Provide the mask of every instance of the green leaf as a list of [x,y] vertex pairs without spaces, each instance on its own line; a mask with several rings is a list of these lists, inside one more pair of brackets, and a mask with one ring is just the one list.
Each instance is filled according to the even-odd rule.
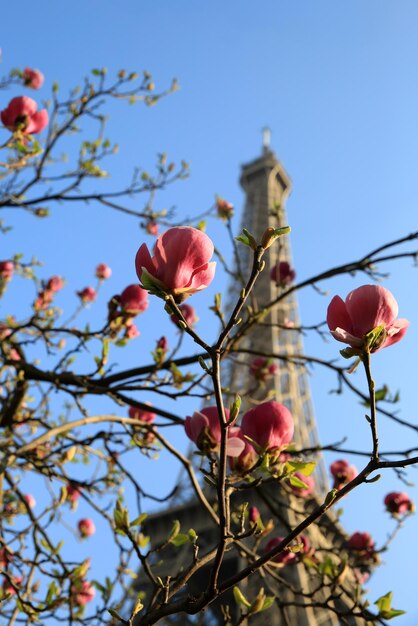
[[242,605],[246,607],[246,608],[250,608],[251,604],[246,598],[241,591],[238,586],[234,586],[233,591],[234,598],[237,605]]
[[378,608],[379,612],[379,616],[383,618],[388,620],[401,615],[405,614],[405,611],[401,610],[394,609],[391,607],[393,592],[389,591],[386,595],[382,596],[374,603]]
[[315,468],[317,463],[313,462],[304,462],[286,461],[286,469],[289,471],[299,472],[306,476],[310,476]]
[[263,611],[271,607],[274,602],[275,598],[274,596],[267,596],[264,601],[264,603],[260,611]]
[[133,521],[131,522],[130,526],[140,526],[145,520],[148,516],[148,514],[147,513],[143,513]]
[[292,475],[288,477],[289,483],[293,486],[297,488],[305,489],[309,486],[297,477],[293,475]]
[[177,547],[179,547],[186,544],[190,542],[190,536],[186,534],[180,533],[170,540],[170,543]]

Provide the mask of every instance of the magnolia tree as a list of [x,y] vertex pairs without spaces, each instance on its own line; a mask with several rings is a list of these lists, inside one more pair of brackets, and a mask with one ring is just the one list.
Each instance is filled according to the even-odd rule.
[[[138,194],[154,195],[161,188],[187,175],[187,164],[176,167],[161,156],[154,176],[136,171],[128,188],[91,192],[92,178],[99,187],[106,173],[101,164],[116,150],[104,136],[106,104],[113,98],[152,105],[171,90],[156,94],[151,75],[120,72],[113,81],[101,69],[62,99],[57,84],[43,107],[24,91],[43,87],[43,73],[30,68],[12,71],[2,81],[2,143],[0,207],[48,218],[48,203],[92,202],[132,216],[156,239],[152,251],[143,242],[135,258],[138,279],[108,300],[105,323],[95,328],[78,324],[79,313],[95,302],[100,285],[111,278],[111,268],[103,262],[96,265],[97,284],[77,290],[78,306],[68,320],[55,303],[58,292],[69,287],[59,274],[40,280],[38,264],[18,255],[0,260],[1,323],[0,372],[1,433],[0,462],[1,525],[0,531],[1,609],[4,623],[116,623],[148,625],[176,616],[200,614],[215,601],[223,605],[223,624],[240,623],[285,601],[277,589],[289,585],[288,568],[304,566],[308,577],[317,577],[322,595],[301,590],[287,604],[333,611],[343,625],[356,617],[365,623],[380,624],[402,612],[392,607],[390,594],[382,595],[373,606],[365,601],[360,588],[386,546],[378,546],[369,532],[359,531],[345,538],[335,554],[314,545],[309,531],[325,513],[378,470],[393,468],[402,476],[403,468],[418,462],[408,451],[379,454],[378,412],[394,417],[375,390],[372,369],[375,354],[404,338],[409,322],[398,318],[398,305],[390,291],[374,283],[380,264],[417,254],[400,247],[418,234],[383,245],[355,262],[333,268],[297,284],[295,271],[285,260],[266,270],[263,256],[289,229],[267,229],[259,242],[247,231],[230,240],[235,256],[239,246],[247,246],[254,260],[232,309],[224,311],[218,294],[213,308],[222,328],[215,342],[209,342],[193,328],[197,319],[192,296],[216,281],[225,261],[215,262],[213,242],[198,223],[178,226],[173,215],[153,210],[152,201],[141,211],[129,207]],[[314,496],[313,450],[302,450],[293,444],[294,423],[291,411],[271,398],[251,405],[251,392],[241,412],[242,389],[227,389],[222,380],[221,361],[239,356],[243,339],[260,321],[247,301],[263,270],[280,288],[278,298],[262,305],[269,312],[293,291],[345,273],[359,272],[366,282],[343,298],[335,296],[323,314],[334,339],[347,345],[340,353],[351,363],[312,359],[335,371],[341,386],[346,386],[368,403],[370,432],[368,457],[360,456],[357,469],[347,461],[343,446],[334,445],[335,459],[329,470],[333,485],[323,501]],[[144,455],[149,464],[156,463],[155,453],[163,449],[176,460],[190,484],[190,490],[218,531],[202,549],[197,531],[174,524],[164,541],[154,542],[145,511],[138,508],[145,488],[124,462],[128,455]],[[187,354],[180,356],[157,331],[152,354],[141,353],[138,365],[127,370],[119,353],[117,367],[112,360],[113,345],[123,347],[139,335],[135,319],[147,309],[150,298],[157,299],[177,328]],[[273,505],[266,520],[252,502],[255,488],[274,484],[298,510],[297,525],[286,530]],[[104,540],[110,555],[103,576],[91,575],[93,558],[87,545],[99,525],[108,529]],[[276,374],[280,355],[256,353],[249,372],[260,388]],[[399,526],[415,508],[407,492],[388,493],[383,504]],[[96,125],[95,140],[82,140],[67,164],[59,168],[59,155],[70,135],[79,137],[85,120]],[[23,278],[33,282],[34,296],[18,306],[8,298],[11,282]],[[164,427],[175,427],[193,443],[200,465],[177,449]],[[231,236],[233,205],[218,196],[208,215],[222,220]],[[182,548],[186,557],[162,578],[155,567],[170,551]],[[231,576],[219,574],[230,550],[238,550],[243,567]],[[166,402],[191,395],[197,400],[193,415],[184,415],[178,402],[168,411]],[[349,376],[356,367],[363,367],[368,390],[366,397]],[[89,351],[95,353],[95,366],[82,365],[74,372],[74,357]],[[204,568],[205,575],[198,594],[189,591],[188,582]],[[74,545],[63,544],[60,532],[65,525],[74,529]],[[93,412],[90,408],[99,397],[106,400],[106,413]],[[133,592],[132,576],[140,570],[145,585]],[[243,592],[242,582],[255,579],[255,594]],[[152,407],[144,399],[143,390],[155,393]],[[8,101],[6,88],[15,87],[20,94]],[[8,236],[9,224],[1,223],[4,238]],[[88,514],[76,515],[81,501]],[[27,492],[27,484],[34,484],[34,493]],[[299,354],[302,365],[311,359]]]

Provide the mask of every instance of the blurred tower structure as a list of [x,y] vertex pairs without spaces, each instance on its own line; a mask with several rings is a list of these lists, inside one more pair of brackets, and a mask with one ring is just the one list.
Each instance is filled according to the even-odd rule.
[[[305,365],[300,356],[304,354],[301,336],[298,306],[295,292],[286,293],[288,287],[277,285],[270,277],[270,268],[283,261],[293,266],[289,236],[285,235],[268,249],[264,256],[267,265],[255,285],[250,304],[253,310],[261,312],[267,304],[278,299],[277,303],[239,344],[239,353],[224,365],[223,386],[229,388],[232,396],[237,392],[246,395],[245,408],[270,398],[288,406],[296,422],[294,439],[297,450],[314,449],[319,445]],[[348,597],[356,582],[348,575],[343,586],[334,587],[300,563],[278,569],[271,582],[256,573],[239,587],[253,601],[260,587],[264,587],[267,595],[275,593],[279,601],[268,610],[251,616],[248,626],[355,626],[366,623],[350,616]],[[240,181],[245,193],[245,206],[241,224],[259,241],[267,227],[277,228],[287,225],[285,204],[291,189],[291,181],[269,145],[269,132],[265,130],[261,157],[243,166]],[[310,452],[308,458],[316,460],[315,491],[306,501],[275,483],[247,491],[233,499],[233,507],[245,501],[258,508],[264,521],[274,516],[275,524],[273,535],[283,535],[295,528],[324,497],[329,490],[321,456]],[[175,520],[179,520],[183,532],[192,527],[199,535],[199,554],[216,545],[218,530],[200,503],[186,496],[182,503],[175,503],[168,509],[150,517],[149,528],[154,545],[165,541]],[[321,554],[338,554],[345,541],[344,532],[332,515],[327,514],[309,528],[307,535],[310,543]],[[231,624],[237,624],[239,612],[230,593],[196,616],[175,615],[160,622],[166,626],[170,624],[216,626],[227,623],[221,605],[226,602],[232,607]],[[250,365],[257,355],[276,355],[271,360],[279,366],[273,377],[262,383],[255,380],[250,371]],[[232,548],[226,555],[221,571],[221,581],[228,578],[249,564],[244,554]],[[170,557],[165,556],[160,573],[161,577],[180,568],[191,559],[184,548],[174,548]],[[196,595],[206,587],[209,569],[202,568],[189,582],[188,592]],[[247,246],[239,246],[239,265],[244,278],[249,276],[253,254]],[[231,302],[235,301],[242,286],[237,280],[230,288]],[[138,586],[144,588],[142,576]],[[337,613],[345,615],[342,622]],[[248,621],[238,621],[246,626]]]

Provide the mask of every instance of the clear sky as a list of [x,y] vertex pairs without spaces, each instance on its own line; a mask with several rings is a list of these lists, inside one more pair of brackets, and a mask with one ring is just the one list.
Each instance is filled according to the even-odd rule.
[[[135,165],[151,170],[157,152],[166,151],[173,160],[185,159],[191,166],[191,177],[158,196],[158,209],[176,206],[181,217],[208,209],[217,192],[241,208],[244,199],[238,183],[240,165],[256,157],[261,149],[261,128],[268,124],[272,130],[272,146],[293,180],[293,192],[287,206],[295,263],[300,279],[362,255],[385,242],[417,230],[418,163],[418,4],[413,0],[352,0],[348,3],[325,0],[200,1],[74,0],[70,3],[20,0],[17,7],[7,2],[2,8],[1,46],[3,54],[0,76],[11,67],[37,67],[47,75],[44,89],[33,97],[46,99],[53,81],[58,80],[64,93],[94,67],[106,66],[111,74],[122,68],[152,71],[157,88],[167,87],[175,76],[182,89],[152,108],[132,107],[118,101],[112,104],[109,136],[120,143],[120,154],[108,165],[113,177],[107,185],[121,186]],[[18,218],[15,232],[0,241],[0,259],[22,250],[45,261],[45,275],[64,274],[73,290],[87,285],[97,262],[107,261],[114,270],[113,284],[104,287],[103,308],[107,297],[135,280],[132,258],[144,236],[133,221],[92,207],[52,207],[51,221],[39,223],[27,216]],[[401,390],[400,415],[416,423],[416,350],[418,335],[418,304],[417,277],[409,262],[401,260],[386,283],[398,299],[401,315],[413,321],[405,341],[393,348],[374,357],[377,386],[388,383],[392,391]],[[384,558],[385,563],[369,582],[371,601],[392,588],[395,606],[409,611],[395,622],[401,626],[416,625],[416,577],[411,566],[417,559],[417,521],[410,518]],[[315,370],[311,381],[322,442],[336,442],[348,431],[350,445],[368,449],[368,433],[359,404],[327,393],[336,381]],[[381,544],[393,525],[383,510],[383,494],[406,488],[389,472],[378,484],[363,487],[344,502],[344,523],[348,531],[369,530]],[[147,335],[153,335],[152,321],[160,304],[152,304],[150,316],[141,318],[143,335],[135,346],[116,356],[130,364],[148,362],[150,345]],[[319,297],[312,290],[300,296],[303,323],[312,324],[324,319],[329,297]],[[415,434],[382,425],[382,449],[396,447],[401,450],[416,445]],[[325,284],[323,288],[342,295],[365,281],[359,276]],[[215,333],[204,310],[210,299],[199,295],[193,303],[199,310],[202,335]],[[306,352],[337,357],[337,346],[307,339]],[[211,223],[207,231],[215,238],[220,229]],[[131,201],[131,207],[140,209],[142,200]],[[407,489],[418,502],[416,486]],[[10,95],[3,92],[1,109]]]

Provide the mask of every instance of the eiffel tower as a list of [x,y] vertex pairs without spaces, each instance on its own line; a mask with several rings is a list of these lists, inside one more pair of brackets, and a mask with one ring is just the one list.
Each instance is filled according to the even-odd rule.
[[[244,392],[244,408],[271,398],[287,406],[293,415],[295,423],[294,443],[298,451],[316,449],[319,443],[305,364],[299,357],[304,354],[302,342],[297,299],[294,291],[285,296],[286,287],[275,284],[270,277],[270,268],[284,260],[292,266],[290,240],[287,234],[268,249],[265,255],[266,267],[255,286],[251,300],[252,311],[261,311],[266,304],[284,294],[277,304],[241,342],[237,351],[225,365],[223,372],[223,386],[234,394]],[[263,571],[252,576],[239,587],[250,601],[254,600],[260,587],[264,587],[267,595],[275,594],[277,601],[270,609],[256,614],[247,620],[239,620],[240,608],[236,606],[231,593],[227,593],[202,613],[192,616],[182,614],[164,618],[159,623],[165,626],[179,624],[186,625],[214,626],[241,624],[252,626],[339,626],[364,626],[367,621],[352,616],[348,608],[356,583],[351,571],[339,586],[300,563],[277,569],[273,580]],[[240,180],[246,199],[242,223],[258,242],[268,226],[276,228],[287,225],[285,205],[291,189],[291,181],[284,168],[270,148],[269,131],[264,129],[262,156],[243,166]],[[295,527],[317,504],[322,502],[329,489],[321,455],[310,452],[307,458],[316,460],[314,492],[307,501],[276,484],[256,488],[237,497],[232,506],[238,509],[244,500],[258,508],[264,522],[273,517],[275,527],[273,535],[284,535]],[[216,544],[218,536],[217,528],[199,502],[186,492],[183,502],[173,502],[172,506],[150,517],[145,532],[149,531],[154,546],[167,540],[174,520],[180,521],[182,533],[193,527],[199,537],[199,554],[203,555]],[[346,539],[344,531],[332,513],[323,516],[307,533],[308,539],[319,555],[338,555]],[[190,563],[190,547],[170,548],[161,554],[162,563],[157,574],[163,578]],[[255,383],[250,371],[251,363],[257,355],[275,355],[276,371],[269,381]],[[233,549],[226,553],[220,577],[225,580],[248,565],[245,553]],[[189,580],[187,592],[196,595],[206,588],[209,570],[206,566]],[[240,264],[244,276],[250,274],[250,249],[240,246]],[[240,292],[241,285],[235,280],[230,288],[231,300]],[[141,573],[136,588],[143,590],[148,587],[145,578]],[[229,616],[225,617],[225,604],[229,605]]]

